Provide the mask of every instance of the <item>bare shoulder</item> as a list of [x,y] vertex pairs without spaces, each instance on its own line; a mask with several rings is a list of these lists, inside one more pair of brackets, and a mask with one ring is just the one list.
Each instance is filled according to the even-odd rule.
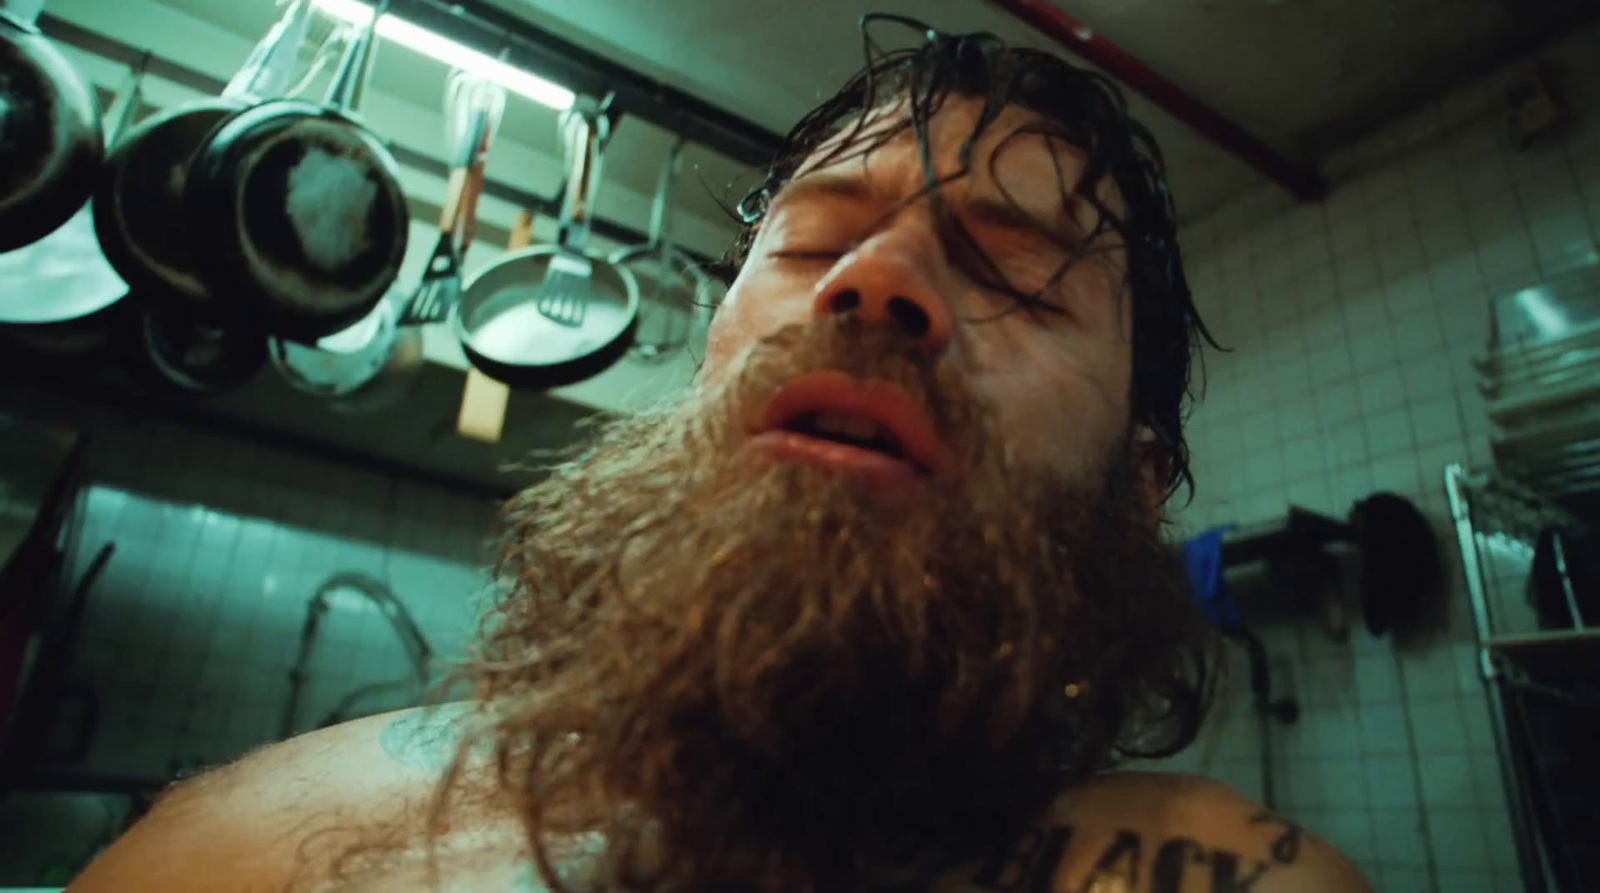
[[[229,878],[236,890],[282,889],[322,829],[361,824],[375,815],[408,816],[428,797],[454,753],[468,704],[452,704],[431,708],[415,708],[361,718],[256,749],[229,764],[170,785],[150,811],[90,865],[67,889],[73,893],[208,890],[217,891],[219,878]],[[336,835],[320,834],[332,846]]]
[[1044,890],[1106,893],[1373,893],[1361,874],[1341,853],[1289,818],[1272,812],[1220,783],[1195,776],[1152,772],[1112,772],[1062,797],[1046,815],[1011,846],[995,853],[966,878],[970,886],[996,893],[1033,893]]

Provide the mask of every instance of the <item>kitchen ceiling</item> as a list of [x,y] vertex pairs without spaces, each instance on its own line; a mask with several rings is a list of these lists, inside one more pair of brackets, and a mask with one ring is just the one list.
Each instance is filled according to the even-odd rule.
[[[1290,156],[1316,159],[1462,80],[1600,12],[1594,0],[1077,0],[1058,3],[1072,15]],[[864,11],[886,11],[915,16],[947,31],[989,30],[1018,45],[1060,48],[982,0],[585,0],[489,0],[495,5],[552,33],[781,133],[861,64],[861,50],[855,23]],[[1192,220],[1263,182],[1257,173],[1136,96],[1131,103],[1165,147],[1181,217]],[[683,210],[714,221],[751,180],[750,172],[709,152],[691,147]],[[628,119],[619,130],[606,175],[647,194],[669,137],[648,125]],[[431,107],[438,102],[442,66],[404,51],[381,54],[374,87]],[[265,30],[275,15],[271,0],[162,0],[168,5],[251,38]],[[554,155],[554,114],[530,105],[507,119],[505,136]],[[548,194],[555,184],[534,184]]]
[[[1600,16],[1600,4],[1589,0],[1052,0],[1058,6],[1271,144],[1297,157],[1317,158],[1495,63],[1526,50],[1574,22]],[[983,0],[689,0],[586,0],[492,0],[540,26],[781,133],[862,63],[855,22],[863,12],[885,11],[914,16],[947,31],[989,30],[1016,44],[1060,49]],[[1167,154],[1181,214],[1191,220],[1262,181],[1257,175],[1162,112],[1135,98],[1136,113],[1155,130]]]

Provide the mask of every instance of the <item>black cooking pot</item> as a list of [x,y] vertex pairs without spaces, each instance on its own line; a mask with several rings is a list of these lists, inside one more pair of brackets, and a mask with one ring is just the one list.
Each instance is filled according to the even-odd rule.
[[355,119],[352,110],[367,74],[376,16],[371,27],[350,43],[325,105],[295,100],[270,100],[230,117],[212,133],[189,166],[184,201],[200,278],[211,292],[229,295],[229,311],[273,334],[308,342],[339,331],[364,318],[387,292],[400,272],[409,233],[409,211],[397,177],[397,165],[385,145]]
[[210,294],[196,273],[195,245],[182,203],[190,164],[206,141],[226,119],[254,104],[263,95],[276,95],[286,84],[302,42],[309,10],[304,4],[291,6],[256,46],[220,96],[189,103],[146,119],[115,143],[106,161],[94,199],[95,227],[104,255],[131,288],[149,300],[171,304],[171,310],[213,323],[223,320],[228,291]]
[[103,154],[103,141],[97,105],[90,87],[59,51],[27,20],[0,11],[0,118],[0,253],[30,244],[55,230],[75,214],[89,198]]

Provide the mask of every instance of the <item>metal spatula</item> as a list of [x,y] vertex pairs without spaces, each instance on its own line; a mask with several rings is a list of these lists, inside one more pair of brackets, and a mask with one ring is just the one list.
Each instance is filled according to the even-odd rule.
[[586,240],[591,201],[599,171],[600,155],[608,132],[603,115],[594,120],[584,115],[568,111],[561,122],[569,167],[563,198],[561,225],[557,241],[558,251],[551,259],[535,300],[535,307],[542,316],[562,326],[576,328],[582,325],[586,316],[594,272],[593,260],[580,248]]
[[458,230],[462,227],[462,212],[471,202],[467,194],[472,169],[492,138],[504,105],[504,93],[489,82],[475,79],[458,70],[452,74],[446,93],[446,117],[451,129],[454,153],[439,224],[440,238],[423,274],[417,292],[403,314],[402,324],[421,325],[445,321],[456,305],[461,287],[461,262],[466,246],[457,247]]
[[536,307],[539,313],[554,322],[569,327],[581,327],[586,314],[593,273],[593,263],[589,258],[579,253],[563,251],[552,258],[537,296]]

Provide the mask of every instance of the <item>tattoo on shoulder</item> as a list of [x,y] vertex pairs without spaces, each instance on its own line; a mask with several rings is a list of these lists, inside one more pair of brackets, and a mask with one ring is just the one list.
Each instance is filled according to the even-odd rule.
[[1304,829],[1292,820],[1263,809],[1250,819],[1250,824],[1271,824],[1281,828],[1281,834],[1274,840],[1270,850],[1273,859],[1280,864],[1290,864],[1298,858]]
[[464,711],[453,705],[445,705],[435,709],[422,709],[409,711],[387,724],[380,733],[380,745],[388,757],[403,765],[432,770],[443,770],[449,765],[460,737],[460,724]]
[[1088,844],[1100,848],[1075,861],[1092,866],[1086,878],[1058,878],[1059,869],[1073,852],[1074,829],[1069,825],[1029,828],[1016,842],[993,852],[980,866],[972,881],[976,886],[999,893],[1143,893],[1249,893],[1268,872],[1296,861],[1300,854],[1303,829],[1293,821],[1265,810],[1249,818],[1250,825],[1269,824],[1281,830],[1269,848],[1268,859],[1254,859],[1228,848],[1208,846],[1191,838],[1175,837],[1146,841],[1146,835],[1127,829],[1117,831],[1108,842]]

